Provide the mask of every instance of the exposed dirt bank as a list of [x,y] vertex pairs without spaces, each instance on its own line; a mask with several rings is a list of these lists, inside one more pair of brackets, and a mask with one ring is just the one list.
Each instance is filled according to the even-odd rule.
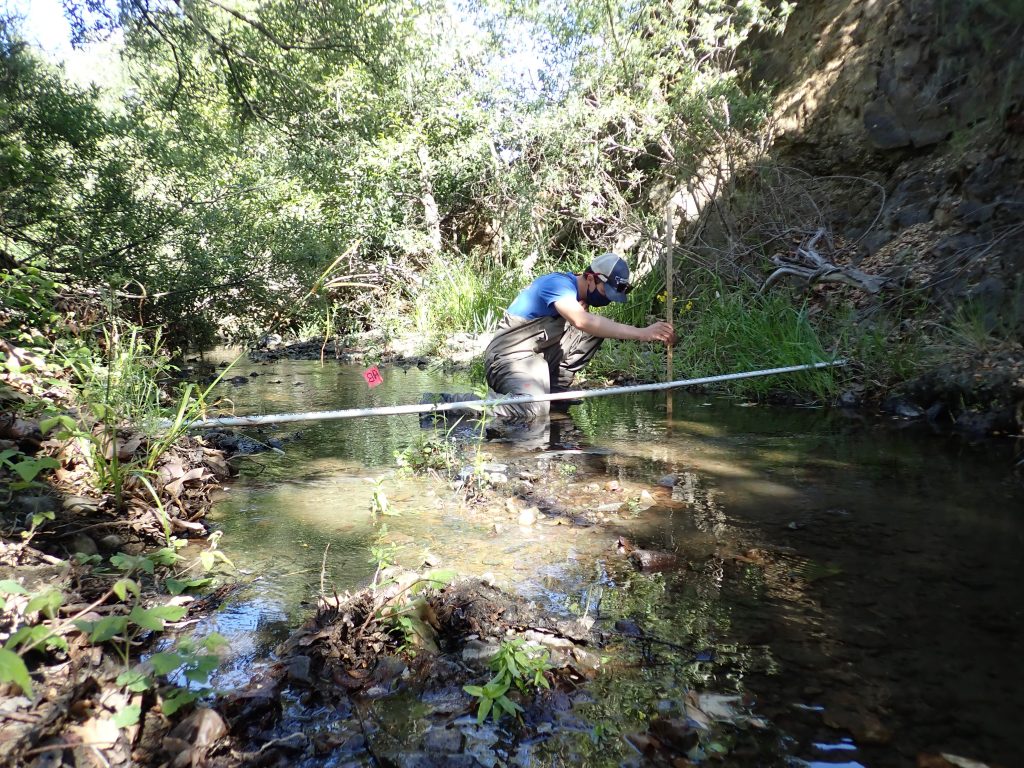
[[[887,343],[897,356],[901,343],[921,346],[925,368],[893,384],[924,413],[948,420],[970,434],[1021,433],[1024,404],[1024,228],[1020,217],[1024,196],[1024,54],[1020,48],[1020,14],[981,2],[848,0],[840,3],[816,1],[797,4],[782,36],[759,40],[751,54],[755,77],[781,85],[773,108],[776,131],[765,169],[739,184],[745,193],[727,202],[738,221],[751,217],[780,231],[812,232],[821,227],[834,236],[834,260],[885,280],[881,292],[872,296],[847,288],[833,289],[833,309],[852,300],[863,323],[889,323]],[[782,209],[771,201],[786,200]]]

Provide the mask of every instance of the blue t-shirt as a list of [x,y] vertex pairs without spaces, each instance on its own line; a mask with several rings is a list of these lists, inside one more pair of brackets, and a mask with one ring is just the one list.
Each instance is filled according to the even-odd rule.
[[554,305],[557,301],[568,298],[577,301],[577,276],[571,273],[557,272],[540,276],[519,293],[507,310],[508,314],[531,320],[540,317],[555,317],[559,314]]

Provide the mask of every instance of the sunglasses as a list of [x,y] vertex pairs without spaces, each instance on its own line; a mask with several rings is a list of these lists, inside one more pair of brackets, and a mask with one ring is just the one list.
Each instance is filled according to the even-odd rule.
[[602,282],[606,283],[610,282],[613,289],[627,295],[632,291],[634,286],[627,279],[620,277],[609,278],[609,277],[599,273],[595,273],[600,278]]

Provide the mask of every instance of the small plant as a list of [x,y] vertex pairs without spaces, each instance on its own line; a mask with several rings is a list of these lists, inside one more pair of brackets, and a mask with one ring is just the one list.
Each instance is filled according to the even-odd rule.
[[[0,593],[8,609],[20,603],[16,627],[0,650],[0,682],[13,682],[27,695],[32,696],[31,678],[23,657],[38,648],[67,650],[66,634],[77,629],[94,645],[110,644],[121,658],[125,668],[117,682],[135,692],[159,687],[147,673],[140,672],[138,664],[132,666],[132,652],[144,633],[164,631],[166,623],[180,620],[188,609],[174,605],[144,606],[141,578],[145,578],[174,595],[210,583],[210,578],[185,578],[189,570],[198,565],[208,572],[218,560],[230,565],[228,558],[217,549],[214,535],[211,548],[202,552],[197,563],[180,570],[174,570],[183,560],[177,552],[186,542],[171,538],[168,545],[145,555],[116,554],[110,557],[108,570],[113,581],[105,593],[90,606],[63,620],[58,618],[58,611],[66,603],[65,595],[58,589],[48,588],[33,594],[12,580],[0,580]],[[186,643],[176,655],[185,678],[194,682],[204,681],[217,663],[216,655],[200,654]],[[195,698],[200,693],[171,686],[160,688],[165,714]],[[113,600],[123,603],[121,611],[96,620],[82,618],[97,606]],[[136,723],[129,712],[119,718],[118,725],[122,727]],[[94,555],[78,560],[98,567],[103,562]],[[216,640],[209,640],[205,647],[212,647]],[[105,572],[97,567],[94,574]]]
[[6,467],[22,479],[9,485],[11,490],[21,490],[36,485],[35,478],[43,471],[47,469],[54,469],[60,466],[57,460],[49,456],[31,457],[13,448],[0,452],[0,467]]
[[372,481],[374,485],[369,505],[371,516],[375,517],[380,516],[398,516],[399,512],[392,506],[383,487],[384,478],[382,477]]
[[427,472],[432,470],[450,474],[458,464],[456,447],[451,440],[433,433],[422,434],[411,444],[404,449],[395,453],[396,461],[400,467],[409,469],[414,472]]
[[[173,410],[166,409],[165,403],[173,404],[175,400],[160,388],[176,370],[162,349],[163,341],[159,331],[152,332],[116,317],[112,318],[103,331],[103,342],[98,350],[80,343],[63,353],[63,363],[75,373],[84,400],[88,405],[77,418],[61,413],[45,413],[39,427],[44,434],[53,431],[58,440],[77,439],[82,447],[98,488],[113,493],[118,510],[123,506],[123,493],[128,477],[141,471],[152,472],[160,459],[188,426],[206,410],[208,395],[233,365],[233,360],[205,390],[189,383],[179,389]],[[132,425],[133,437],[126,439],[122,436],[123,426]],[[145,453],[136,457],[135,450],[141,447]]]
[[370,546],[370,562],[376,565],[378,574],[382,570],[395,564],[398,547],[392,543],[381,543],[379,544]]
[[477,712],[477,722],[483,724],[489,713],[496,722],[506,713],[515,718],[523,708],[508,698],[507,693],[513,686],[522,693],[526,693],[531,689],[550,688],[545,673],[551,669],[548,650],[537,646],[529,645],[520,637],[503,643],[489,665],[495,675],[484,686],[464,685],[464,691],[480,700]]
[[557,470],[560,475],[564,477],[570,477],[576,474],[578,470],[577,466],[571,463],[561,463],[557,466]]

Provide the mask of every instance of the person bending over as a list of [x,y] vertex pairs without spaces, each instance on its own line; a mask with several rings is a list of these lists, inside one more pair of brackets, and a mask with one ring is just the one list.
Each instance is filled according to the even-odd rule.
[[[488,387],[497,395],[543,394],[569,390],[576,375],[593,357],[605,339],[633,340],[674,344],[677,338],[673,326],[662,320],[643,328],[617,322],[589,311],[591,307],[603,307],[613,302],[626,302],[632,287],[629,268],[622,256],[606,252],[595,259],[583,273],[555,272],[538,277],[518,295],[506,311],[485,353],[485,370]],[[503,422],[529,424],[549,415],[550,402],[497,405],[492,411]]]

